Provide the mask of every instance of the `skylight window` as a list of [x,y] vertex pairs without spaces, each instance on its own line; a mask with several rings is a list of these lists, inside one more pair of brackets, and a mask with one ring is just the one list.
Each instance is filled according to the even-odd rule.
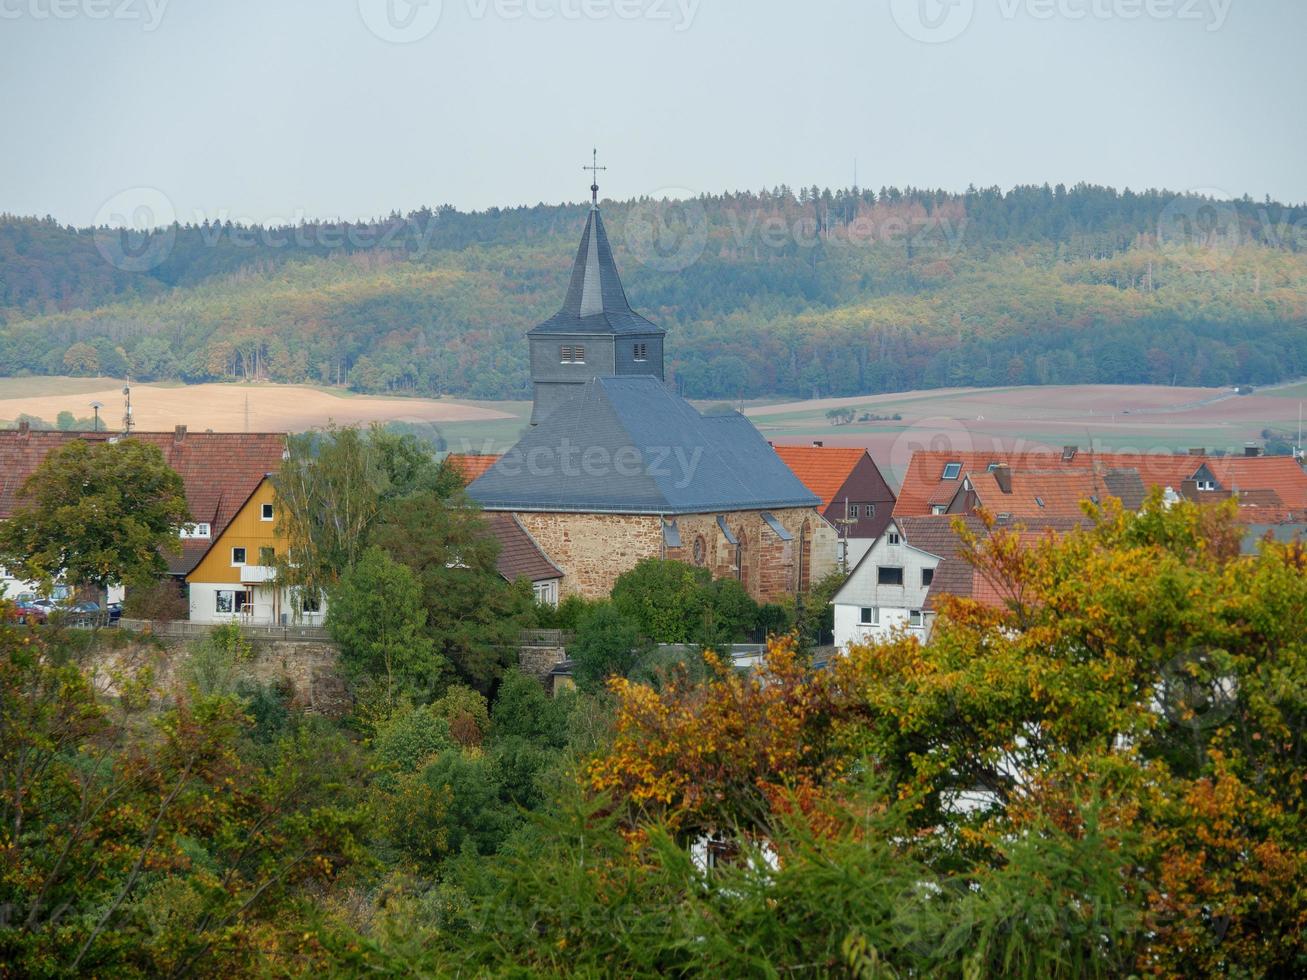
[[960,474],[962,464],[959,462],[948,462],[944,468],[942,478],[944,480],[954,480],[958,478]]

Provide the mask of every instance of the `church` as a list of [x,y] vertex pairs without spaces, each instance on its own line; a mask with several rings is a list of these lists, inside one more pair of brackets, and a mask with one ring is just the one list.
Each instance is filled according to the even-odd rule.
[[758,602],[775,602],[803,591],[836,568],[837,531],[818,511],[822,501],[802,484],[746,418],[739,414],[705,416],[664,385],[664,331],[631,308],[618,275],[598,204],[598,186],[591,184],[592,203],[561,310],[528,332],[533,390],[532,426],[522,440],[470,483],[468,493],[486,512],[512,514],[562,575],[560,592],[592,598],[607,596],[619,575],[649,557],[679,560],[709,569],[715,578],[736,578]]

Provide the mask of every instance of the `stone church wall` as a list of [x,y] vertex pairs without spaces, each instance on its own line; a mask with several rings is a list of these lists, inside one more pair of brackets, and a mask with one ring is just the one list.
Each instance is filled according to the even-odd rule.
[[[619,576],[647,557],[665,557],[707,567],[715,578],[737,578],[736,547],[728,543],[717,524],[718,513],[676,516],[681,545],[665,549],[659,516],[550,513],[517,513],[519,519],[553,561],[564,571],[561,593],[596,598],[608,595]],[[771,512],[793,538],[784,542],[763,520],[759,511],[727,512],[721,515],[734,536],[742,543],[739,577],[752,597],[761,602],[777,601],[794,592],[799,570],[799,541],[805,542],[802,564],[802,585],[805,590],[836,567],[837,531],[811,508],[789,508]]]
[[660,556],[662,547],[660,520],[657,516],[559,513],[517,513],[517,517],[550,559],[564,571],[560,595],[579,594],[586,598],[600,598],[608,595],[617,578],[644,558]]

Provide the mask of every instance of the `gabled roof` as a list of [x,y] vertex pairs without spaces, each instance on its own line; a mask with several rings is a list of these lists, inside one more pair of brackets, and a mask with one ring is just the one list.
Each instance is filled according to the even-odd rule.
[[1284,505],[1296,511],[1307,511],[1307,476],[1298,461],[1288,456],[1260,456],[1256,457],[1239,457],[1207,458],[1208,467],[1224,488],[1241,493],[1254,490],[1273,490]]
[[575,260],[568,291],[562,307],[557,314],[532,329],[528,334],[578,334],[603,335],[626,334],[664,334],[663,330],[631,309],[617,271],[599,210],[596,206],[591,208]]
[[739,414],[705,417],[652,376],[592,378],[467,488],[470,496],[488,510],[503,510],[670,514],[817,506],[819,501],[783,463],[749,421]]
[[773,445],[775,452],[807,488],[819,497],[823,509],[830,506],[840,488],[845,484],[859,463],[870,455],[865,448]]
[[[1205,466],[1225,490],[1274,490],[1286,506],[1297,512],[1307,512],[1307,474],[1292,457],[1224,457],[1171,453],[1020,452],[930,451],[914,452],[904,476],[894,511],[895,515],[929,514],[932,504],[944,504],[953,498],[964,474],[986,472],[993,463],[1006,463],[1015,474],[1021,471],[1070,472],[1087,471],[1096,474],[1104,491],[1120,497],[1128,507],[1139,488],[1127,471],[1134,470],[1144,491],[1160,486],[1178,491]],[[947,480],[942,479],[948,465],[957,464],[958,478]]]
[[545,554],[538,543],[512,514],[491,512],[484,515],[492,533],[500,543],[501,548],[497,561],[498,571],[503,578],[510,582],[523,578],[536,582],[563,578],[563,573]]
[[486,471],[501,457],[497,454],[466,454],[450,453],[445,458],[444,462],[460,474],[465,485],[470,483]]
[[1062,471],[1039,470],[1035,471],[1020,470],[1009,473],[1008,491],[1004,491],[997,474],[987,471],[968,473],[967,478],[980,505],[993,514],[1007,514],[1015,518],[1042,519],[1048,517],[1078,518],[1082,516],[1081,501],[1087,500],[1100,501],[1108,494],[1102,478],[1088,468]]
[[[181,427],[172,432],[134,432],[129,438],[159,446],[168,465],[181,476],[193,521],[209,523],[215,541],[266,475],[280,468],[287,445],[285,433],[224,433],[190,432]],[[114,432],[0,431],[0,520],[8,517],[16,505],[16,493],[49,452],[72,441],[109,442],[121,438]],[[209,541],[186,541],[180,557],[169,556],[170,571],[175,575],[189,572],[209,545]]]
[[983,536],[985,532],[983,523],[973,515],[938,515],[940,516],[896,517],[892,523],[897,527],[906,543],[915,548],[941,558],[951,558],[962,550],[962,541],[954,527],[954,522],[959,520],[974,535]]

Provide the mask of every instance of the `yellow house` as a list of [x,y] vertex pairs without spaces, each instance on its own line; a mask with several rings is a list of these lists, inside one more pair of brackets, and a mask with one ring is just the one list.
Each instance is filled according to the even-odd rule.
[[276,560],[286,552],[286,543],[277,533],[277,505],[272,481],[264,478],[186,578],[189,588],[190,621],[216,623],[236,621],[253,625],[274,625],[294,622],[316,625],[324,620],[325,605],[320,598],[300,596],[276,585]]

